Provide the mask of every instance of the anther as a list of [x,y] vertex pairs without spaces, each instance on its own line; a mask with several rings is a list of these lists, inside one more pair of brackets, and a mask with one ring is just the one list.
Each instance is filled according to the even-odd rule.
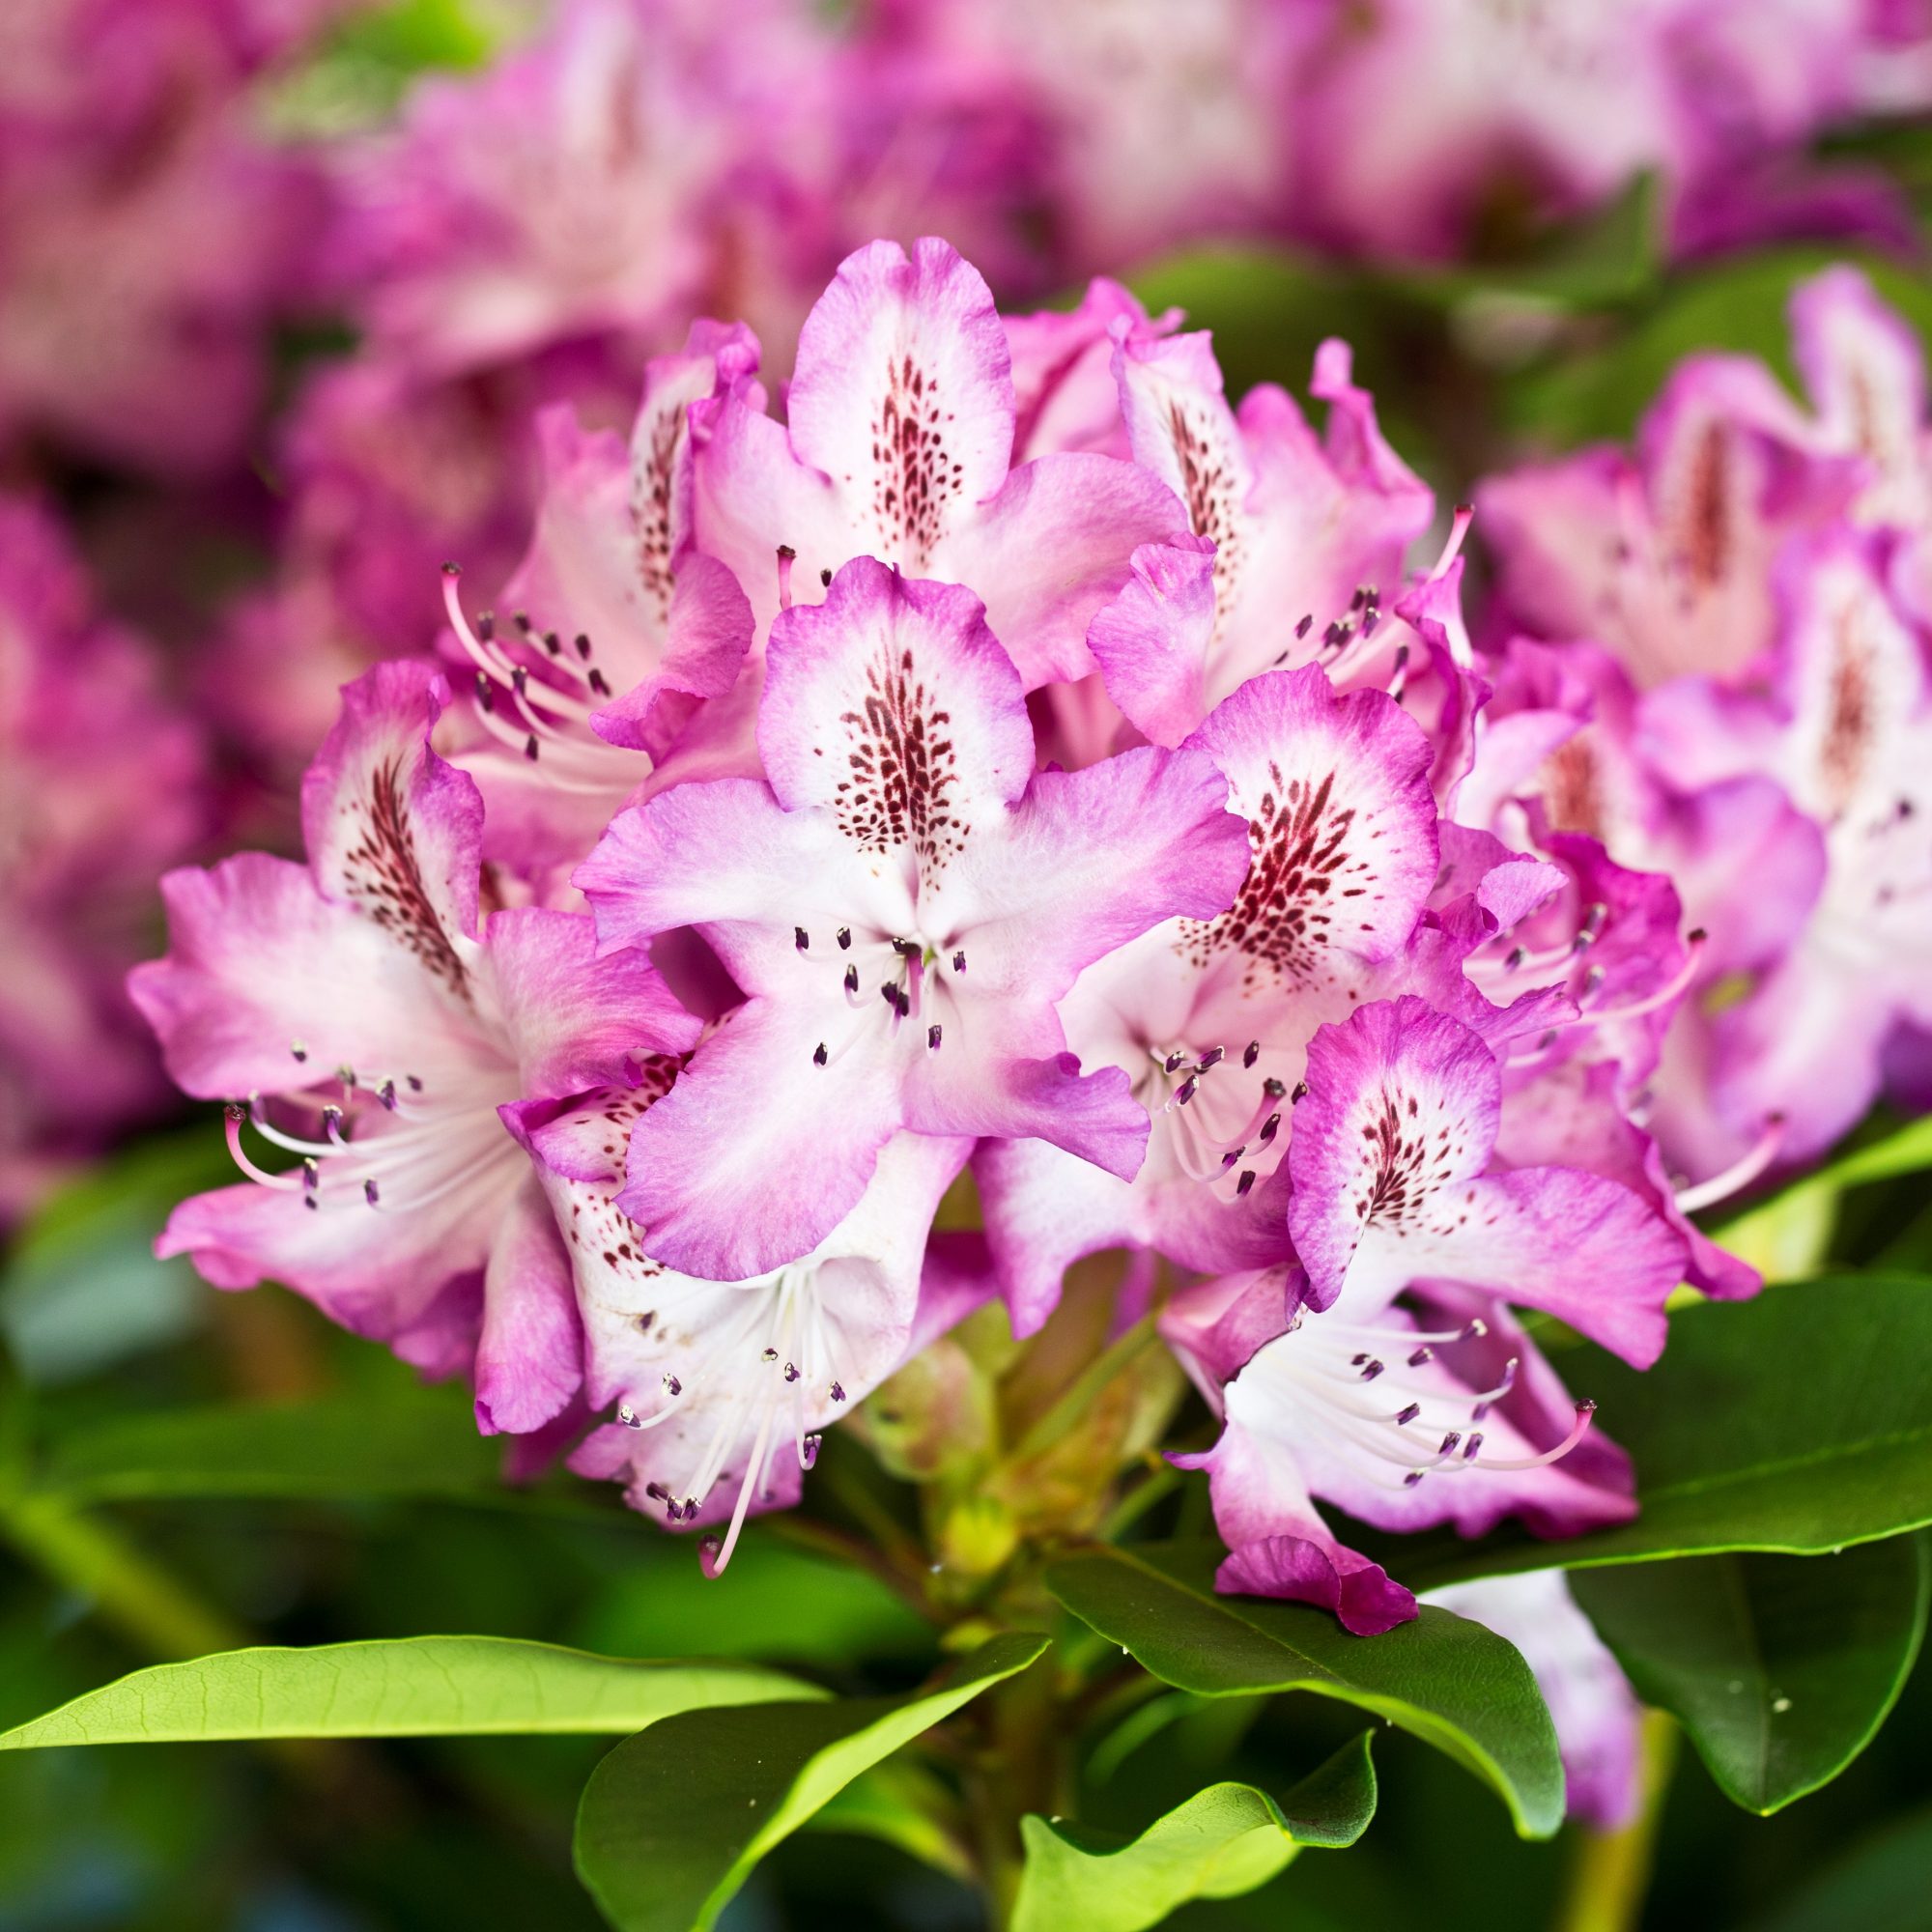
[[807,1435],[803,1442],[803,1466],[809,1470],[814,1466],[820,1449],[822,1438],[818,1433]]
[[486,713],[493,713],[495,704],[495,685],[485,672],[479,669],[475,674],[475,700],[479,708]]
[[1243,1198],[1251,1191],[1256,1179],[1256,1170],[1248,1169],[1242,1172],[1237,1181],[1236,1190],[1236,1198]]
[[440,566],[441,574],[447,578],[454,579],[460,578],[462,574],[462,568],[459,563],[451,560],[446,560]]
[[788,1384],[797,1382],[800,1378],[800,1373],[794,1364],[788,1361],[784,1365],[782,1374],[784,1381]]
[[820,579],[822,587],[829,588],[832,582],[833,573],[832,568],[826,567],[820,570]]
[[1470,1320],[1461,1332],[1457,1339],[1463,1342],[1485,1339],[1490,1332],[1487,1323],[1482,1318],[1478,1317]]
[[1264,1094],[1270,1099],[1279,1099],[1287,1094],[1286,1084],[1277,1077],[1269,1076],[1263,1083]]
[[837,1404],[843,1404],[846,1400],[846,1394],[840,1382],[836,1380],[830,1385],[829,1394],[829,1399]]
[[1463,1459],[1465,1463],[1474,1461],[1480,1451],[1484,1438],[1483,1433],[1479,1431],[1471,1434],[1463,1449]]
[[823,1067],[828,1064],[829,1056],[827,1044],[823,1040],[816,1045],[812,1056],[813,1064],[818,1066]]
[[520,633],[526,636],[530,633],[532,628],[531,621],[527,613],[522,611],[518,611],[513,613],[513,623]]
[[378,1089],[378,1097],[382,1105],[388,1111],[395,1111],[397,1104],[397,1094],[395,1081],[391,1078],[383,1081]]
[[534,732],[526,735],[525,746],[525,754],[527,760],[534,762],[539,759],[539,741]]
[[788,611],[792,604],[791,582],[791,571],[797,553],[790,545],[780,545],[777,551],[780,604],[781,610]]
[[837,934],[837,942],[840,950],[849,950],[852,943],[852,936],[850,926],[844,926],[839,928]]
[[966,971],[966,955],[963,950],[955,951],[952,959],[952,969],[955,974],[963,975]]
[[1394,1419],[1397,1425],[1405,1426],[1417,1418],[1421,1412],[1420,1404],[1411,1402],[1397,1413]]
[[1258,1132],[1258,1145],[1265,1146],[1270,1145],[1278,1130],[1281,1117],[1277,1111],[1269,1115]]
[[298,1040],[291,1042],[290,1050],[293,1058],[298,1063],[305,1063],[308,1057],[308,1050],[305,1044]]
[[1169,1053],[1164,1059],[1162,1065],[1164,1073],[1174,1073],[1182,1064],[1186,1057],[1184,1050],[1176,1050]]
[[663,1385],[667,1393],[674,1398],[682,1394],[682,1385],[678,1378],[674,1374],[668,1372],[663,1376]]
[[1176,1090],[1174,1099],[1176,1104],[1184,1106],[1190,1102],[1198,1090],[1198,1076],[1191,1074]]
[[642,1419],[635,1408],[627,1403],[620,1404],[616,1411],[616,1419],[620,1425],[628,1429],[640,1430],[642,1426]]
[[557,633],[554,630],[546,630],[541,637],[541,640],[548,654],[554,659],[561,654],[561,642]]
[[1527,957],[1527,949],[1519,943],[1506,956],[1503,964],[1505,972],[1513,972],[1519,969]]
[[1307,1095],[1310,1090],[1306,1079],[1297,1082],[1290,1095],[1291,1104],[1296,1104]]
[[1251,1069],[1258,1060],[1261,1052],[1261,1043],[1257,1040],[1250,1042],[1243,1052],[1242,1063],[1244,1070]]
[[1196,1071],[1205,1072],[1216,1065],[1225,1058],[1225,1049],[1217,1045],[1202,1055],[1196,1064]]
[[574,639],[574,646],[581,660],[587,661],[591,653],[591,641],[586,634],[579,632]]
[[1360,1378],[1365,1381],[1373,1380],[1384,1372],[1385,1364],[1378,1359],[1371,1359],[1361,1370]]
[[587,682],[590,689],[598,696],[608,697],[611,695],[611,688],[600,668],[592,667],[587,673]]
[[769,1347],[762,1350],[761,1359],[768,1364],[775,1362],[779,1359],[779,1351],[775,1349]]
[[1406,1358],[1407,1365],[1411,1367],[1421,1367],[1434,1360],[1434,1350],[1426,1345],[1417,1348]]
[[1605,978],[1605,969],[1601,965],[1593,965],[1585,975],[1580,996],[1584,1000],[1590,999],[1601,989]]
[[856,994],[859,988],[860,980],[857,965],[848,965],[844,975],[843,984],[847,992]]
[[1294,634],[1297,639],[1305,639],[1313,625],[1314,618],[1312,612],[1303,615],[1294,628]]
[[1222,1165],[1225,1170],[1235,1167],[1246,1153],[1246,1147],[1244,1143],[1222,1156]]
[[937,1051],[940,1047],[942,1042],[942,1028],[940,1024],[934,1023],[927,1028],[927,1045],[929,1050]]
[[810,942],[808,932],[801,926],[794,926],[794,940],[795,950],[803,953],[809,950]]
[[378,1184],[374,1177],[365,1179],[363,1188],[366,1203],[373,1208],[378,1206],[380,1200]]
[[1438,1448],[1438,1456],[1447,1457],[1455,1451],[1462,1439],[1462,1432],[1453,1430],[1446,1433]]

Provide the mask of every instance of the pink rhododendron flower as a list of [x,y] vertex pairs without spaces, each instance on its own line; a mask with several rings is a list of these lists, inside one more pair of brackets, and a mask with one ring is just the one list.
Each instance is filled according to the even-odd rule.
[[1380,1528],[1408,1531],[1445,1522],[1473,1537],[1513,1514],[1539,1535],[1562,1537],[1634,1515],[1628,1459],[1589,1425],[1590,1405],[1571,1403],[1557,1378],[1499,1299],[1440,1282],[1420,1285],[1407,1305],[1314,1312],[1302,1305],[1303,1281],[1294,1269],[1282,1267],[1198,1284],[1176,1297],[1162,1317],[1162,1330],[1224,1423],[1213,1449],[1175,1460],[1208,1472],[1217,1526],[1232,1550],[1216,1577],[1220,1589],[1321,1604],[1357,1634],[1376,1634],[1416,1615],[1415,1597],[1376,1563],[1338,1543],[1314,1505],[1318,1496]]
[[1082,1077],[1053,1007],[1086,965],[1171,915],[1209,918],[1227,905],[1246,863],[1243,825],[1225,810],[1226,784],[1204,753],[1141,750],[1077,773],[1036,773],[1020,677],[969,591],[912,581],[866,557],[836,575],[825,604],[783,612],[774,626],[757,736],[768,778],[680,785],[620,815],[576,880],[592,903],[606,949],[640,945],[675,927],[695,924],[751,998],[701,1049],[684,1078],[635,1128],[624,1209],[649,1228],[656,1256],[690,1272],[729,1280],[766,1271],[816,1246],[857,1203],[882,1146],[897,1128],[950,1136],[1039,1136],[1125,1176],[1141,1164],[1148,1121],[1118,1068]]
[[629,1132],[676,1076],[674,1065],[655,1063],[640,1087],[593,1093],[562,1111],[526,1109],[524,1128],[569,1249],[584,1334],[585,1392],[591,1409],[616,1416],[589,1435],[571,1460],[580,1474],[624,1480],[632,1506],[686,1527],[730,1519],[724,1543],[707,1547],[707,1568],[722,1571],[750,1511],[796,1501],[800,1477],[815,1461],[820,1433],[970,1304],[974,1291],[941,1255],[927,1256],[927,1236],[940,1197],[965,1161],[971,1142],[904,1133],[889,1141],[858,1204],[814,1250],[750,1281],[722,1282],[675,1273],[643,1254],[643,1234],[618,1205]]
[[804,326],[783,425],[763,413],[760,393],[734,390],[697,412],[691,535],[696,549],[728,564],[751,598],[762,637],[782,601],[772,559],[781,545],[795,553],[803,589],[857,554],[872,554],[918,577],[961,582],[983,596],[990,624],[1030,688],[1094,670],[1085,637],[1092,614],[1125,580],[1133,548],[1179,530],[1185,516],[1169,490],[1137,466],[1096,453],[1057,453],[1013,466],[1017,410],[1008,337],[983,279],[946,242],[926,238],[907,256],[896,244],[876,242],[848,258]]
[[[423,667],[390,664],[347,688],[342,716],[302,786],[307,867],[253,853],[165,879],[172,942],[167,957],[136,970],[129,989],[160,1038],[171,1074],[190,1094],[230,1100],[228,1141],[249,1181],[183,1203],[158,1242],[161,1254],[186,1253],[215,1286],[242,1289],[271,1275],[307,1295],[334,1319],[435,1374],[473,1373],[480,1426],[521,1434],[552,1420],[575,1393],[582,1377],[580,1330],[568,1262],[535,1172],[497,1112],[515,1102],[633,1083],[644,1058],[690,1048],[699,1032],[641,953],[599,963],[587,918],[532,907],[489,910],[478,879],[483,810],[473,783],[427,748],[447,690]],[[250,1130],[264,1150],[294,1153],[296,1165],[270,1173],[247,1150]]]
[[1776,781],[1824,836],[1825,877],[1817,901],[1797,943],[1765,969],[1749,995],[1711,1020],[1719,1056],[1713,1101],[1740,1134],[1766,1111],[1785,1117],[1787,1158],[1814,1155],[1858,1121],[1881,1090],[1885,1047],[1896,1027],[1932,1022],[1932,858],[1921,827],[1932,807],[1932,698],[1920,638],[1888,594],[1882,540],[1844,536],[1787,554],[1779,581],[1784,631],[1765,687],[1733,693],[1706,680],[1690,680],[1661,694],[1649,717],[1660,764],[1692,783],[1719,783],[1760,773]]
[[157,1108],[164,1092],[152,1048],[122,990],[122,976],[147,944],[154,873],[186,854],[208,827],[201,735],[163,695],[156,663],[145,642],[96,615],[88,583],[49,515],[29,501],[0,497],[0,909],[8,969],[0,984],[0,1225],[11,1221],[78,1157],[94,1151],[110,1130]]

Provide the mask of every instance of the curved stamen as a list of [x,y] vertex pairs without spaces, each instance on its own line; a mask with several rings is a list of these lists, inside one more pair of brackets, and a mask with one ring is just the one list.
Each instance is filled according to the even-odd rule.
[[1741,1158],[1720,1173],[1701,1182],[1676,1191],[1675,1200],[1679,1211],[1689,1215],[1713,1206],[1750,1185],[1773,1164],[1784,1141],[1786,1121],[1783,1113],[1771,1114],[1756,1142]]
[[[1596,1406],[1594,1401],[1582,1401],[1576,1405],[1576,1419],[1572,1428],[1560,1443],[1544,1452],[1528,1458],[1485,1460],[1465,1450],[1463,1465],[1497,1472],[1519,1472],[1548,1465],[1568,1455],[1581,1440],[1593,1422]],[[1471,1442],[1478,1442],[1480,1438],[1471,1437]]]
[[239,1102],[225,1109],[225,1131],[228,1148],[237,1167],[251,1179],[264,1186],[285,1192],[305,1191],[305,1175],[274,1174],[263,1169],[250,1158],[242,1145],[241,1131],[248,1110]]

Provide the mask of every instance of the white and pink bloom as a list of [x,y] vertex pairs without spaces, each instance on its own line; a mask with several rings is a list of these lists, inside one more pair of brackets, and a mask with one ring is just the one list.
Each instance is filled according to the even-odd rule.
[[634,1131],[624,1209],[649,1228],[655,1254],[687,1271],[728,1281],[767,1271],[815,1247],[857,1203],[892,1133],[1043,1138],[1126,1177],[1141,1165],[1148,1122],[1119,1068],[1082,1075],[1054,1008],[1083,968],[1169,916],[1210,918],[1227,907],[1246,864],[1245,829],[1226,809],[1227,784],[1204,753],[1145,748],[1076,773],[1037,773],[1021,678],[970,591],[913,581],[870,558],[857,558],[834,577],[825,604],[782,612],[773,627],[757,737],[768,778],[679,785],[620,815],[578,876],[608,952],[694,925],[750,998]]
[[493,907],[480,868],[483,808],[473,783],[428,749],[447,690],[425,667],[389,664],[346,689],[342,716],[302,786],[307,866],[252,853],[165,878],[172,949],[132,975],[129,990],[160,1038],[170,1072],[193,1095],[228,1100],[228,1140],[247,1181],[182,1204],[158,1242],[161,1254],[186,1253],[215,1286],[242,1289],[272,1276],[434,1375],[472,1374],[482,1428],[526,1434],[557,1416],[582,1381],[580,1332],[568,1261],[535,1172],[498,1112],[518,1101],[637,1083],[648,1057],[688,1050],[700,1031],[640,953],[600,963],[588,919],[531,906]]
[[901,1133],[887,1144],[859,1203],[815,1249],[750,1280],[724,1282],[676,1273],[643,1253],[644,1235],[619,1206],[629,1133],[677,1077],[674,1063],[657,1062],[639,1087],[594,1092],[561,1110],[542,1104],[518,1110],[518,1131],[531,1151],[569,1251],[584,1339],[584,1398],[593,1413],[613,1415],[585,1437],[570,1460],[579,1474],[625,1481],[630,1503],[674,1527],[729,1521],[724,1539],[704,1546],[707,1572],[723,1571],[749,1513],[795,1502],[825,1428],[849,1412],[889,1374],[983,1296],[991,1283],[927,1240],[938,1200],[964,1164],[971,1142]]

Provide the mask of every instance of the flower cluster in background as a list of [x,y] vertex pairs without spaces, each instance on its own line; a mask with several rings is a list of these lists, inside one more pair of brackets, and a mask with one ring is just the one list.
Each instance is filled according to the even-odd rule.
[[[1615,1827],[1639,1804],[1638,1699],[1557,1570],[1410,1590],[1401,1535],[1517,1525],[1550,1544],[1634,1520],[1642,1476],[1565,1364],[1579,1337],[1647,1371],[1685,1302],[1754,1296],[1764,1256],[1718,1243],[1705,1210],[1816,1169],[1875,1108],[1932,1109],[1932,427],[1921,336],[1859,266],[1918,259],[1917,214],[1894,174],[1820,140],[1932,102],[1932,15],[1889,1],[1201,0],[1198,6],[574,0],[489,16],[446,62],[335,113],[326,85],[408,17],[354,0],[33,0],[0,28],[0,1228],[185,1096],[218,1105],[238,1179],[176,1205],[156,1247],[225,1291],[276,1282],[433,1379],[460,1379],[519,1481],[565,1464],[727,1570],[753,1518],[807,1499],[827,1431],[929,1378],[932,1437],[957,1428],[956,1337],[1040,1338],[1084,1267],[1111,1265],[1099,1348],[1147,1326],[1172,1386],[1094,1451],[1079,1502],[993,1537],[963,1571],[1082,1535],[1154,1442],[1207,1492],[1223,1593],[1316,1606],[1365,1639],[1447,1608],[1509,1636],[1543,1685],[1578,1818]],[[1283,253],[1390,302],[1501,264],[1524,281],[1443,327],[1487,375],[1547,342],[1601,347],[1550,294],[1570,237],[1639,204],[1661,264],[1799,240],[1787,363],[1661,339],[1640,421],[1623,440],[1510,435],[1437,372],[1433,411],[1357,380],[1357,314],[1324,311],[1309,367],[1240,389],[1245,360],[1141,274],[1182,249]]]

